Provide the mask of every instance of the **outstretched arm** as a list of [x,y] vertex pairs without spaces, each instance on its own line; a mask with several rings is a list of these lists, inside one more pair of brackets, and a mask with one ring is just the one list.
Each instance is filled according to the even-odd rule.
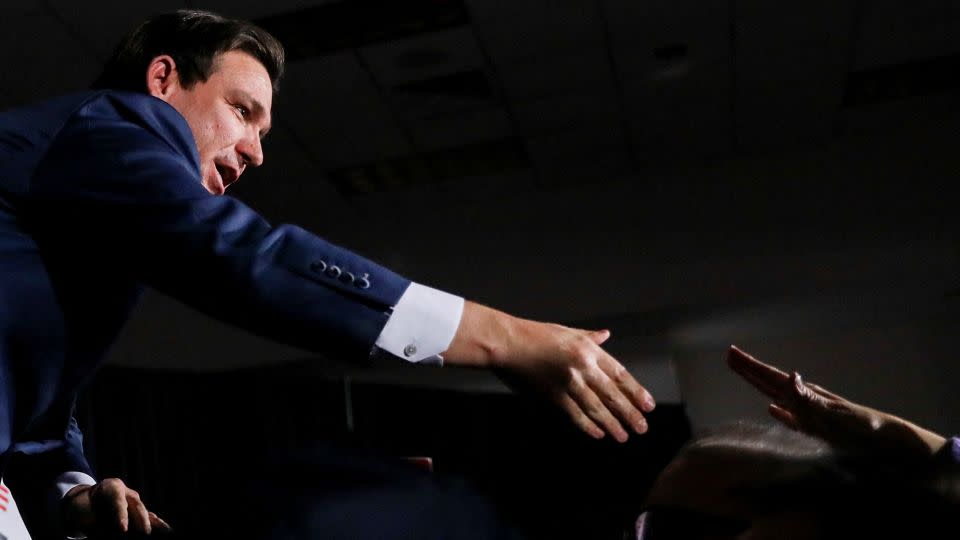
[[942,449],[948,442],[943,436],[914,424],[900,417],[850,401],[817,385],[805,382],[797,371],[789,374],[754,358],[732,345],[727,354],[728,365],[748,382],[772,400],[768,410],[772,416],[789,427],[821,438],[838,446],[884,454],[894,458],[912,460],[928,459]]

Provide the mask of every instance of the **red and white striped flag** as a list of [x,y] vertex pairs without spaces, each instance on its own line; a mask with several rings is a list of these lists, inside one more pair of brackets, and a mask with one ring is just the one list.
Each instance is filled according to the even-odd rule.
[[0,540],[30,540],[30,537],[19,513],[13,495],[7,486],[0,481]]

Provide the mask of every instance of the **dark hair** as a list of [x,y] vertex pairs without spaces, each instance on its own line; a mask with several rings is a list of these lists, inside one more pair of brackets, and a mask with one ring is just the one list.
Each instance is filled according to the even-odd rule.
[[187,89],[196,83],[206,81],[215,70],[218,56],[223,53],[236,50],[250,54],[267,69],[275,93],[284,68],[284,50],[279,41],[266,31],[250,22],[227,18],[208,11],[182,9],[149,18],[122,39],[92,87],[144,92],[146,88],[146,69],[153,58],[165,54],[171,56],[176,64],[180,82]]
[[[836,449],[822,441],[781,427],[740,423],[722,427],[689,443],[681,450],[675,463],[697,463],[697,468],[726,467],[731,475],[735,473],[728,458],[740,458],[739,467],[749,467],[761,472],[726,488],[726,495],[750,508],[755,517],[792,511],[801,512],[819,521],[819,540],[859,538],[938,538],[934,531],[955,526],[955,516],[960,505],[956,466],[936,467],[932,464],[895,463],[880,454]],[[648,526],[650,540],[661,538],[695,538],[722,533],[731,536],[741,533],[750,525],[750,517],[712,515],[707,508],[690,509],[673,503],[649,506]]]

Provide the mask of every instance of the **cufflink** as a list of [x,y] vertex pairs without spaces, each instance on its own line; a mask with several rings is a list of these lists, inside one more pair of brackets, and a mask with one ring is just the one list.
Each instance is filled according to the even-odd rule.
[[404,348],[403,352],[406,357],[410,357],[416,354],[417,350],[417,348],[415,345],[411,344],[412,345],[408,345]]

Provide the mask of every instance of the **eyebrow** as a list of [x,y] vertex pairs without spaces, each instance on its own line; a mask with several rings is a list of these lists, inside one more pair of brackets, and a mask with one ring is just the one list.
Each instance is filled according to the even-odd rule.
[[[241,90],[237,90],[238,98],[242,101],[247,101],[250,105],[251,113],[259,117],[267,117],[266,111],[263,105],[258,100],[254,98],[248,93]],[[259,135],[262,140],[270,131],[272,124],[269,118],[267,118],[267,123],[265,127],[259,131]]]

